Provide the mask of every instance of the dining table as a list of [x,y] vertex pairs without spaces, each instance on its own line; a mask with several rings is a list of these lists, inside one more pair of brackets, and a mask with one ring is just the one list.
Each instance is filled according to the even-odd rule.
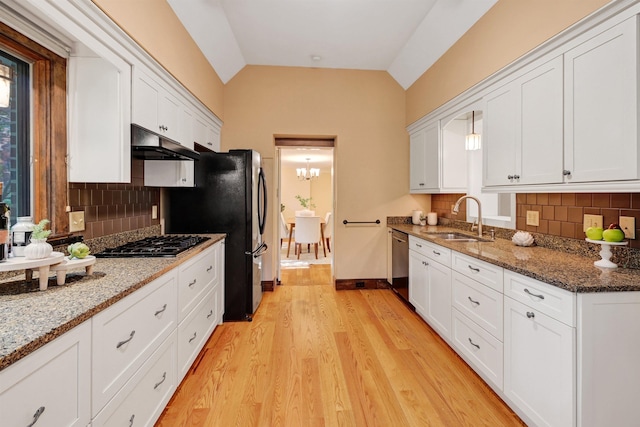
[[[287,218],[286,223],[287,221],[288,233],[288,238],[287,257],[289,257],[292,239],[293,232],[295,227],[295,217]],[[325,222],[324,218],[320,217],[320,225],[321,241],[323,249],[324,257],[326,257],[326,247],[324,235],[324,228]]]

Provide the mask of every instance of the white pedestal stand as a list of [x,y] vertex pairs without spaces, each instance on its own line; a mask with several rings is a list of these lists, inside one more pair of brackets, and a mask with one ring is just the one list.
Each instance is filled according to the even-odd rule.
[[0,271],[25,270],[25,276],[27,281],[31,280],[32,270],[37,269],[39,273],[39,284],[40,290],[46,290],[48,285],[48,278],[50,267],[63,261],[64,255],[63,253],[54,251],[46,258],[33,260],[22,257],[9,258],[6,262],[0,263]]
[[617,268],[617,264],[610,261],[612,254],[611,250],[611,246],[623,246],[628,245],[629,241],[615,242],[610,242],[602,240],[593,240],[586,238],[585,240],[588,242],[601,245],[601,250],[599,254],[602,259],[594,262],[594,265],[598,267],[609,268]]

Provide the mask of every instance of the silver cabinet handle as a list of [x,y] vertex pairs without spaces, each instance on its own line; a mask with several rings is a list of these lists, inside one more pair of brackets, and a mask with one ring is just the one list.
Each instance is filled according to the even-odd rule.
[[421,245],[417,243],[415,245],[420,248],[422,248],[422,245]]
[[535,314],[532,312],[526,312],[527,318],[531,318],[530,319],[535,317]]
[[207,142],[207,145],[212,146],[213,146],[213,143],[211,142]]
[[208,272],[210,272],[211,271],[213,267],[211,266],[210,266],[205,270]]
[[563,170],[563,175],[565,176],[569,176],[571,175],[571,171],[569,170]]
[[164,381],[165,383],[166,377],[166,371],[165,371],[162,376],[162,378],[159,382],[154,385],[154,390],[158,388]]
[[129,427],[132,427],[134,422],[135,414],[131,414],[133,415],[130,417],[129,423],[130,421]]
[[35,413],[34,413],[32,422],[31,423],[27,425],[27,427],[31,427],[35,425],[44,411],[46,407],[42,406],[40,407],[39,407]]
[[480,349],[480,346],[479,345],[474,343],[471,339],[472,338],[468,338],[469,341],[471,345],[472,345],[478,349]]
[[162,308],[162,309],[159,310],[154,313],[154,316],[157,316],[165,311],[167,307],[167,304],[165,303]]
[[419,186],[423,186],[426,184],[424,183],[419,183]]
[[440,256],[441,254],[441,253],[435,250],[433,250],[433,253],[436,255]]
[[194,331],[194,335],[190,338],[188,342],[191,343],[196,337],[197,333],[195,332]]
[[544,299],[544,295],[534,294],[530,292],[526,287],[524,290],[524,292],[534,297],[536,297],[540,299]]
[[185,178],[181,178],[182,183],[183,182],[186,182],[188,180]]
[[198,279],[195,279],[187,285],[190,287],[192,287],[195,283],[196,285],[197,280]]
[[514,179],[514,175],[508,175],[508,180],[513,180]]
[[117,344],[116,348],[118,349],[125,344],[131,341],[133,338],[135,334],[135,330],[132,330],[128,339],[121,341]]
[[213,310],[210,310],[209,314],[205,317],[208,319],[212,316],[213,312]]
[[473,271],[478,272],[480,272],[480,269],[475,267],[473,267],[470,265],[468,265],[468,268]]
[[480,302],[478,301],[473,300],[469,295],[468,297],[469,301],[477,306],[481,305],[480,304]]
[[430,265],[427,263],[429,262],[424,261],[422,261],[422,264],[426,266]]
[[518,175],[514,175],[514,179],[519,180],[520,178],[520,176]]

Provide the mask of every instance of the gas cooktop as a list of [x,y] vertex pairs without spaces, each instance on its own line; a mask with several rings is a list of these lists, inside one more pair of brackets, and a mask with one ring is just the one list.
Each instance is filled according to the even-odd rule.
[[176,255],[209,239],[209,237],[197,236],[169,235],[150,237],[112,248],[105,249],[105,250],[94,255],[97,257],[106,258],[137,257],[175,257]]

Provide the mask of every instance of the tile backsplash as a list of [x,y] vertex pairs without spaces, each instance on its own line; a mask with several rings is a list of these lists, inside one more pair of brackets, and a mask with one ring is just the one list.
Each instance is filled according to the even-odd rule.
[[463,201],[460,206],[459,213],[456,215],[451,212],[451,208],[463,194],[433,194],[431,200],[431,210],[437,213],[438,217],[462,221],[466,221],[466,200]]
[[159,219],[151,219],[152,205],[159,205],[160,199],[160,188],[144,187],[143,183],[144,171],[144,164],[142,160],[132,159],[132,179],[130,184],[110,183],[69,183],[69,201],[72,211],[85,211],[85,230],[74,234],[82,234],[86,240],[118,233],[135,230],[159,224]]

